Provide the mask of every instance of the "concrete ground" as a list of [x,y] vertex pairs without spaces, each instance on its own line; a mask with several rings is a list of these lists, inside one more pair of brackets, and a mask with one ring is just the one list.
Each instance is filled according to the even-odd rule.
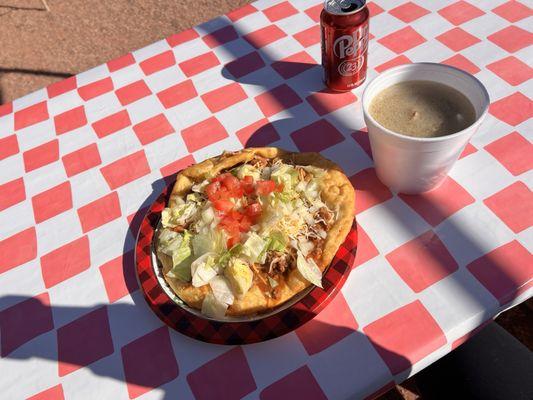
[[[131,51],[227,12],[249,2],[248,0],[47,0],[0,0],[0,105],[69,76],[83,71]],[[533,303],[529,301],[499,316],[497,322],[533,350],[533,331],[531,327]],[[413,400],[419,398],[412,382],[408,381],[385,395],[383,399]],[[45,2],[50,7],[48,12],[45,7]]]

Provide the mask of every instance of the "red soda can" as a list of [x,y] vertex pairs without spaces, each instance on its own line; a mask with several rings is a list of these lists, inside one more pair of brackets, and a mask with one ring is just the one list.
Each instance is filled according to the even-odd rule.
[[326,0],[320,17],[321,23],[322,64],[324,69],[324,79],[327,86],[333,91],[349,91],[361,85],[366,80],[367,64],[367,54],[369,38],[369,13],[365,0]]

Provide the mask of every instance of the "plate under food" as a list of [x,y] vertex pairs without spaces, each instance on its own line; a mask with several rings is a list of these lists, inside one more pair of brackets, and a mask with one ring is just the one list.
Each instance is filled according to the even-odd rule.
[[332,262],[323,275],[323,288],[311,286],[278,307],[266,313],[249,316],[235,317],[230,316],[215,320],[202,315],[199,310],[190,307],[174,293],[163,278],[161,266],[157,259],[153,245],[155,234],[159,226],[162,211],[166,206],[175,181],[171,181],[149,209],[141,223],[138,234],[135,253],[136,271],[140,286],[148,305],[165,324],[179,332],[195,339],[210,343],[231,345],[255,343],[279,337],[296,329],[310,320],[323,310],[340,290],[353,266],[357,247],[357,233],[355,221],[343,244],[339,248]]

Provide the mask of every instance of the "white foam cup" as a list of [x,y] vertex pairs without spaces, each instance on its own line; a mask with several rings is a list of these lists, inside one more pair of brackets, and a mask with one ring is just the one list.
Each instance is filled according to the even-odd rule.
[[[432,63],[414,63],[392,68],[379,75],[368,84],[363,94],[362,101],[364,117],[367,127],[377,176],[383,183],[394,191],[409,194],[421,193],[434,189],[441,184],[471,138],[478,129],[487,113],[490,102],[488,92],[481,82],[473,76],[461,70],[447,65]],[[446,136],[427,138],[412,137],[400,134],[381,126],[369,113],[370,104],[375,96],[388,87],[400,82],[413,80],[432,81],[447,85],[464,94],[474,107],[476,114],[476,120],[472,125],[461,131]]]

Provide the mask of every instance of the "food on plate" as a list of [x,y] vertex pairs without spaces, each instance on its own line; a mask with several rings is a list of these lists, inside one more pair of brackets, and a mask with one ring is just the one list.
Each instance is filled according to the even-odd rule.
[[247,316],[266,312],[285,302],[312,284],[322,286],[322,275],[350,230],[354,215],[354,190],[350,182],[337,165],[316,153],[292,153],[276,148],[250,148],[212,158],[187,168],[178,173],[167,207],[161,212],[161,225],[156,234],[156,251],[166,282],[182,300],[208,317]]

